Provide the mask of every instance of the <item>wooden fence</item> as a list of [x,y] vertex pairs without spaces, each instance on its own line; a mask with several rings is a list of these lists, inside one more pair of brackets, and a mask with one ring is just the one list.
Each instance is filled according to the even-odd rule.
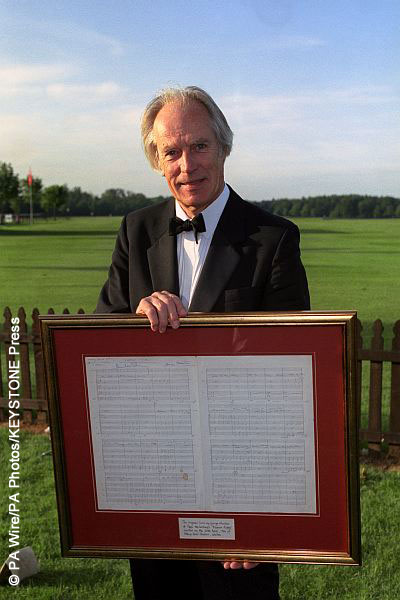
[[[384,350],[383,327],[382,323],[378,318],[373,325],[373,335],[370,348],[363,347],[362,326],[358,321],[357,345],[358,351],[357,394],[358,407],[361,412],[362,380],[362,371],[366,363],[370,363],[370,374],[368,390],[368,427],[360,429],[360,440],[368,442],[369,449],[373,452],[380,452],[383,443],[388,444],[390,456],[400,458],[400,320],[396,322],[393,328],[394,335],[391,350]],[[17,314],[19,318],[21,387],[19,398],[23,412],[23,423],[48,423],[48,410],[45,395],[44,373],[40,337],[38,310],[34,309],[32,313],[32,326],[29,334],[26,315],[24,308],[20,308]],[[4,322],[3,329],[0,333],[0,421],[7,421],[8,393],[8,375],[9,359],[15,359],[9,352],[11,341],[12,313],[7,307],[4,311]],[[383,363],[390,363],[389,425],[383,431],[383,385]],[[48,314],[54,314],[54,309],[49,309]],[[64,309],[63,314],[69,314],[68,309]],[[81,308],[77,313],[84,314]]]
[[[28,330],[27,320],[25,311],[22,306],[17,313],[19,320],[19,342],[20,378],[19,399],[23,414],[22,421],[26,424],[48,422],[48,410],[45,389],[44,370],[40,336],[39,311],[35,308],[32,313],[32,325],[30,334]],[[0,331],[0,422],[8,420],[8,389],[9,361],[14,361],[15,357],[10,352],[12,329],[12,313],[8,307],[3,311],[4,318],[3,331]],[[50,308],[47,314],[54,314],[54,310]],[[68,309],[64,309],[63,314],[69,314]],[[77,312],[83,314],[83,308]]]
[[[382,442],[389,445],[389,455],[400,459],[400,319],[393,326],[392,350],[384,350],[383,326],[381,320],[377,319],[373,324],[373,333],[370,348],[363,348],[362,331],[362,325],[358,320],[357,347],[358,362],[357,377],[357,401],[360,412],[362,391],[362,369],[365,362],[370,362],[370,369],[368,399],[368,424],[366,429],[360,428],[360,440],[368,442],[369,449],[373,452],[380,452]],[[383,410],[383,398],[382,389],[384,363],[388,363],[390,367],[390,378],[389,417],[388,427],[383,431],[382,422]]]

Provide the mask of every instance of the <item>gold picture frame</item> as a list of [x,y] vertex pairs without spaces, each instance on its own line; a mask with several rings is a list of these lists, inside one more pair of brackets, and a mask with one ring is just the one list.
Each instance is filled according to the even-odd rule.
[[[40,317],[55,474],[62,554],[68,557],[140,557],[221,560],[226,558],[273,562],[361,565],[358,450],[358,417],[355,388],[356,383],[355,312],[284,312],[268,313],[192,314],[182,319],[178,330],[169,329],[163,334],[151,332],[146,318],[125,314],[89,315],[48,315]],[[201,356],[208,375],[214,365],[221,365],[220,373],[226,386],[225,366],[232,357],[234,370],[238,364],[243,372],[262,376],[265,364],[304,364],[310,364],[309,411],[312,424],[302,439],[293,447],[290,426],[284,437],[274,447],[284,447],[287,475],[277,478],[273,460],[268,481],[278,483],[264,509],[254,492],[243,500],[217,496],[219,470],[207,475],[218,511],[203,504],[199,510],[183,503],[165,509],[139,504],[117,504],[127,499],[109,499],[100,482],[116,474],[102,465],[102,445],[112,448],[112,459],[117,462],[120,450],[116,450],[115,417],[124,427],[124,418],[118,414],[119,405],[112,393],[107,400],[91,391],[91,377],[103,377],[102,364],[112,377],[116,367],[130,368],[128,358],[140,367],[169,357],[193,361]],[[287,410],[301,412],[306,404],[299,386],[296,403]],[[307,455],[311,468],[295,467],[302,460],[304,443],[311,449]],[[107,438],[94,430],[113,425],[114,437]],[[104,422],[98,421],[99,406],[111,407]],[[116,477],[131,477],[128,465],[136,463],[134,458],[126,461],[129,473],[119,469]],[[242,468],[237,481],[248,481],[248,466]],[[257,410],[268,411],[275,418],[272,408],[263,408],[264,398],[261,394]],[[283,394],[285,388],[277,388],[274,406],[279,413],[278,393]],[[266,448],[262,432],[253,445]],[[300,379],[296,376],[296,386],[305,385],[306,370]],[[311,501],[307,509],[301,504],[303,496]],[[293,481],[301,487],[292,491],[288,482]],[[252,479],[259,483],[259,466]],[[258,499],[252,512],[251,497]],[[247,400],[243,399],[240,410],[245,410]],[[293,509],[289,506],[295,496],[297,501]],[[290,454],[288,448],[295,448],[297,454]],[[224,501],[230,510],[221,510]],[[144,462],[140,469],[151,468]],[[119,486],[113,479],[112,490]],[[120,446],[126,455],[128,446]]]

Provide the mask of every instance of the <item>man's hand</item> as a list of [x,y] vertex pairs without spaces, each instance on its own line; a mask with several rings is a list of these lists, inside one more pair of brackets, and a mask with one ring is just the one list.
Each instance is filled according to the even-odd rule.
[[259,565],[260,564],[259,562],[241,561],[233,561],[225,560],[227,561],[222,561],[223,566],[225,570],[232,569],[240,569],[242,568],[248,570],[253,568]]
[[187,315],[187,312],[182,303],[179,297],[167,291],[155,292],[149,296],[141,299],[135,313],[141,315],[145,315],[149,319],[152,331],[158,331],[163,334],[166,330],[169,323],[173,329],[179,328],[179,318]]

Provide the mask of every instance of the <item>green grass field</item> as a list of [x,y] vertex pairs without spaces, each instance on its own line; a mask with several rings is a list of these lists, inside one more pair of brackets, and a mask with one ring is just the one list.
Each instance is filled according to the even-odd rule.
[[60,313],[67,306],[73,313],[82,307],[87,313],[94,310],[101,285],[105,280],[121,218],[117,217],[105,218],[96,218],[73,218],[39,223],[32,226],[0,226],[0,276],[3,283],[0,294],[1,307],[8,306],[14,311],[20,306],[24,306],[29,311],[35,307],[45,313],[50,306]]
[[[58,312],[67,307],[74,313],[81,307],[87,312],[93,311],[99,290],[106,277],[120,218],[98,218],[59,219],[55,222],[39,223],[32,226],[0,226],[0,309],[8,305],[14,312],[23,305],[28,313],[36,306],[43,313],[51,306]],[[369,337],[371,324],[378,317],[384,322],[387,348],[392,335],[391,327],[400,317],[400,259],[399,244],[400,220],[343,220],[295,219],[302,232],[302,253],[309,280],[313,309],[357,309],[363,323],[366,341]],[[16,598],[44,600],[124,600],[132,597],[126,560],[60,559],[51,457],[41,455],[51,447],[46,436],[23,433],[23,464],[22,545],[31,545],[41,561],[42,572],[15,590],[0,587],[0,599]],[[281,569],[281,586],[282,600],[375,600],[396,600],[399,596],[400,580],[398,532],[400,528],[400,475],[395,472],[383,472],[373,468],[362,468],[362,519],[364,564],[363,568],[285,565]],[[0,429],[1,457],[1,524],[0,559],[8,554],[7,540],[8,521],[4,499],[9,494],[4,482],[8,471],[6,430]]]
[[385,339],[391,339],[393,323],[400,318],[400,304],[398,300],[400,296],[400,219],[376,220],[339,220],[317,219],[295,219],[302,233],[302,252],[310,287],[312,308],[318,310],[356,310],[363,324],[366,340],[371,335],[371,323],[379,317],[385,326]]
[[[0,309],[8,305],[14,311],[23,305],[28,311],[36,307],[44,313],[50,306],[60,313],[66,306],[72,313],[83,307],[86,313],[94,310],[100,288],[106,279],[116,235],[121,219],[117,217],[83,217],[44,222],[33,225],[0,226]],[[346,220],[296,219],[302,234],[302,254],[309,281],[313,310],[337,310],[356,309],[363,323],[366,336],[370,336],[370,325],[376,319],[380,317],[386,326],[385,337],[390,340],[392,325],[400,316],[398,299],[400,295],[400,253],[399,248],[400,220]]]

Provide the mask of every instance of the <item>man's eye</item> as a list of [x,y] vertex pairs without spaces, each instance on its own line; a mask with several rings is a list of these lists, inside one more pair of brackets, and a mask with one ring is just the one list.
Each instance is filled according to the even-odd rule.
[[207,144],[203,143],[199,143],[196,145],[196,149],[199,151],[205,150],[207,148]]

